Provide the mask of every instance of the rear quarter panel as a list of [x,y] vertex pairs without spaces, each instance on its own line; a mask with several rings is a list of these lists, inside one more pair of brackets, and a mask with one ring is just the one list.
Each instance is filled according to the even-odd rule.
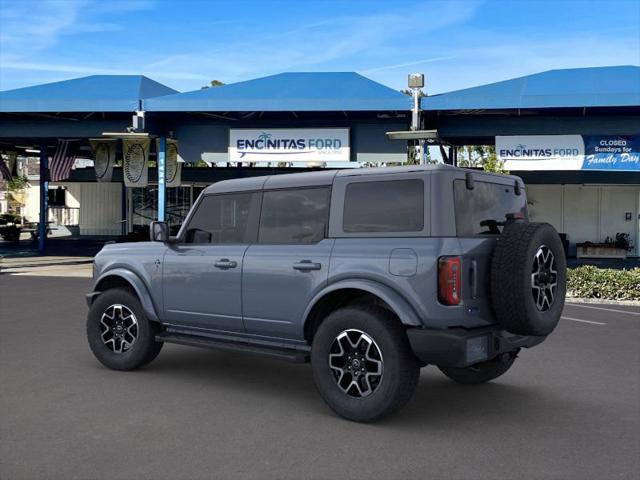
[[[464,295],[465,289],[470,291],[467,283],[463,284],[463,303],[459,306],[446,306],[439,304],[437,296],[437,259],[443,255],[458,255],[463,254],[463,245],[455,238],[351,238],[347,239],[336,239],[331,258],[328,282],[329,286],[344,280],[375,282],[393,291],[405,299],[423,325],[431,328],[466,327],[484,326],[493,323],[491,312],[487,308],[485,300],[468,298]],[[403,252],[413,251],[416,255],[404,255],[400,264],[403,268],[394,270],[392,258],[399,249]],[[463,282],[469,282],[471,275],[465,272],[466,258],[463,262]],[[489,245],[477,246],[476,256],[481,251],[490,249]],[[412,258],[415,258],[415,269],[408,268]],[[472,244],[464,247],[472,249]]]

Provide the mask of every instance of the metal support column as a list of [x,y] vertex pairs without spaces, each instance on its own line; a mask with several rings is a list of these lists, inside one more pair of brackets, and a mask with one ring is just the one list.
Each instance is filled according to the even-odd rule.
[[166,137],[159,137],[157,159],[158,183],[158,195],[157,210],[158,208],[157,217],[158,221],[165,221],[166,195]]
[[129,220],[128,217],[127,192],[126,188],[124,184],[124,178],[123,180],[121,190],[121,218],[122,216],[121,223],[121,234],[125,236],[129,233],[128,225]]
[[40,254],[42,255],[46,252],[46,247],[48,220],[48,187],[49,171],[48,158],[45,144],[40,145],[40,146],[40,164],[39,168],[40,198],[40,207],[38,231],[38,249]]

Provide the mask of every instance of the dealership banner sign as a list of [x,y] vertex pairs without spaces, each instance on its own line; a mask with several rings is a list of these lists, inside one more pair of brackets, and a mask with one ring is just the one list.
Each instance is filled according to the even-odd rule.
[[507,170],[580,170],[584,159],[584,142],[581,135],[539,135],[535,136],[496,136],[496,153],[499,159],[503,161]]
[[111,182],[112,180],[113,168],[115,163],[117,140],[115,139],[89,139],[93,154],[95,175],[98,182]]
[[640,171],[640,136],[585,136],[585,158],[583,164],[582,169],[587,170],[633,170]]
[[123,153],[124,167],[123,167],[125,187],[146,187],[148,184],[148,164],[150,140],[146,138],[144,139],[123,139]]
[[247,162],[266,161],[288,162],[305,161],[316,161],[329,162],[350,160],[349,128],[320,128],[318,129],[230,129],[229,154],[229,161]]
[[530,136],[496,136],[496,153],[499,159],[503,161],[507,170],[640,170],[640,136],[592,136],[570,135],[534,135]]

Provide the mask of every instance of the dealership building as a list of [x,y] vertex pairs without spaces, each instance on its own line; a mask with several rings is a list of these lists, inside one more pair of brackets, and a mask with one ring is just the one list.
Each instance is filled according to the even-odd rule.
[[[203,187],[227,178],[289,172],[293,169],[345,168],[407,162],[407,141],[389,139],[386,132],[410,130],[412,98],[356,73],[286,73],[182,94],[143,76],[94,76],[0,92],[0,149],[5,157],[16,152],[29,167],[33,184],[22,212],[35,221],[45,199],[50,219],[77,235],[117,236],[143,230],[151,219],[164,218],[176,228]],[[454,163],[464,145],[495,145],[497,153],[512,173],[522,176],[526,183],[531,217],[536,221],[548,221],[569,237],[571,254],[576,254],[576,243],[598,243],[625,232],[633,245],[628,256],[640,255],[640,68],[632,66],[559,70],[422,98],[420,130],[437,130],[436,144],[441,144],[446,162]],[[93,159],[96,165],[83,168],[80,160],[68,179],[46,185],[47,172],[37,170],[58,152],[61,140],[70,140],[79,158]],[[51,191],[45,198],[39,191],[46,186]]]

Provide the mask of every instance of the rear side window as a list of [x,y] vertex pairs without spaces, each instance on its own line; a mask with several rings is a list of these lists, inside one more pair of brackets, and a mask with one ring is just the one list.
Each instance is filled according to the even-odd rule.
[[346,187],[343,220],[343,232],[348,233],[391,232],[418,232],[424,229],[424,211],[425,205],[423,180],[418,179],[404,180],[361,182],[351,183]]
[[467,189],[465,180],[455,180],[454,186],[456,228],[458,236],[469,236],[495,233],[495,222],[504,222],[507,218],[507,214],[513,214],[527,217],[526,197],[524,194],[516,195],[513,186],[475,181],[473,190]]
[[[253,214],[254,221],[257,221],[258,195],[254,193],[240,193],[238,194],[226,194],[205,196],[199,204],[188,224],[185,237],[185,243],[205,244],[206,243],[215,244],[248,243],[252,240],[250,236],[250,219]],[[252,233],[255,237],[255,226]]]
[[308,189],[293,189],[264,192],[259,230],[259,243],[272,244],[309,244],[318,242],[324,238],[328,221],[329,201],[330,193],[328,188],[310,188]]

